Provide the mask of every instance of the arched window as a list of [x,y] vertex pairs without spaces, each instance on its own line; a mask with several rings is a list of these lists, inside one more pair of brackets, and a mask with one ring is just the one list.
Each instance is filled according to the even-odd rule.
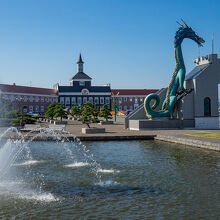
[[211,99],[208,97],[207,96],[204,100],[204,116],[211,116]]

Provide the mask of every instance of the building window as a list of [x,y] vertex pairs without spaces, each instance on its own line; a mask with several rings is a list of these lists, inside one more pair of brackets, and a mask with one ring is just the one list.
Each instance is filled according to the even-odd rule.
[[24,102],[27,102],[27,96],[24,96],[23,98]]
[[39,112],[39,106],[37,104],[35,107],[35,111],[38,112]]
[[127,102],[127,97],[124,97],[124,102]]
[[135,103],[138,103],[138,98],[135,98]]
[[138,104],[135,104],[134,107],[134,109],[137,109],[138,108]]
[[118,99],[119,104],[123,103],[122,102],[122,98],[120,96]]
[[99,98],[97,97],[96,96],[94,102],[95,100],[95,104],[99,104]]
[[108,97],[105,98],[105,103],[108,104],[110,104],[110,98]]
[[81,86],[85,86],[85,81],[79,81],[79,85]]
[[122,111],[122,106],[119,106],[119,111]]
[[143,98],[140,98],[140,102],[143,102]]
[[12,94],[10,98],[12,102],[13,100],[14,102],[14,96]]
[[70,105],[70,97],[66,97],[65,99],[65,103],[66,105]]
[[47,96],[45,99],[46,102],[49,102],[49,98]]
[[44,97],[41,97],[41,102],[44,102]]
[[64,97],[60,97],[60,103],[64,104]]
[[204,116],[211,116],[211,99],[208,97],[207,96],[204,100]]
[[31,103],[32,101],[33,103],[33,97],[31,95],[29,99]]
[[93,97],[89,97],[89,102],[93,104]]
[[80,106],[82,103],[82,97],[78,97],[77,100],[77,102]]
[[83,103],[84,105],[87,101],[87,97],[83,97]]
[[[8,98],[8,96],[7,95],[3,95],[3,99],[7,100]],[[21,97],[19,95],[17,99],[20,101],[19,99],[21,99]]]
[[58,102],[58,98],[55,98],[55,102],[57,103]]
[[100,97],[100,104],[104,104],[104,97]]
[[124,110],[127,111],[127,106],[124,106]]
[[75,104],[76,100],[76,98],[74,97],[71,98],[71,103],[72,105]]
[[129,109],[130,110],[132,111],[133,110],[133,106],[130,106]]
[[35,97],[35,102],[39,102],[39,97]]
[[41,106],[41,112],[44,112],[44,106]]
[[32,112],[33,112],[33,106],[29,106],[29,111]]
[[134,99],[130,97],[129,99],[131,103],[133,100]]

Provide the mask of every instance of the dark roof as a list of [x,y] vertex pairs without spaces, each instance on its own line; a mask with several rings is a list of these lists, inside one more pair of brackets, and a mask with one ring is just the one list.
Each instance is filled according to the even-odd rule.
[[14,84],[12,85],[4,84],[0,84],[0,89],[2,92],[19,93],[35,94],[50,95],[58,95],[58,91],[54,89],[42,88],[36,87],[20,86]]
[[93,79],[86,74],[82,72],[78,72],[76,75],[71,78],[72,80],[77,79],[91,79],[89,80]]
[[[60,91],[58,92],[81,92],[83,88],[78,86],[59,86],[58,90]],[[85,88],[89,90],[89,92],[111,92],[110,86],[91,86],[89,87],[85,87]]]
[[112,94],[116,95],[114,94],[123,95],[147,95],[153,93],[157,93],[158,91],[158,89],[113,89],[111,90]]
[[211,64],[204,64],[202,65],[196,66],[193,70],[186,75],[185,80],[190,80],[195,78],[209,66]]
[[77,63],[77,64],[81,63],[85,63],[82,61],[81,53],[80,53],[78,62]]

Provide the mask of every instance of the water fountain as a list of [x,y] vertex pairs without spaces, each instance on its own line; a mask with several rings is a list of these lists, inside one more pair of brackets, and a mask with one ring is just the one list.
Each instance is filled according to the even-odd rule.
[[[45,193],[43,188],[44,184],[44,175],[39,173],[35,173],[36,177],[32,183],[37,181],[37,185],[34,184],[38,191],[29,190],[31,186],[29,180],[27,185],[25,181],[29,176],[31,171],[31,167],[48,162],[45,160],[38,160],[33,158],[30,145],[32,145],[36,139],[39,140],[39,138],[44,140],[49,137],[51,141],[52,139],[54,145],[62,145],[62,151],[65,152],[64,158],[65,156],[71,163],[62,165],[63,167],[71,169],[82,167],[89,167],[90,172],[94,175],[97,181],[97,184],[103,185],[106,183],[102,181],[100,174],[103,170],[100,165],[94,160],[93,156],[82,142],[74,136],[72,135],[73,142],[67,138],[67,133],[63,130],[55,130],[47,128],[38,128],[31,131],[24,135],[15,128],[11,127],[2,134],[0,136],[0,193],[6,191],[11,194],[17,194],[19,198],[21,195],[22,197],[32,199],[36,197],[40,200],[49,201],[53,200],[56,201],[57,199],[51,193],[47,194]],[[22,167],[23,173],[21,178],[15,174],[16,167]],[[81,155],[81,161],[78,161],[78,158],[73,153],[73,149],[78,152],[78,155]],[[12,136],[13,138],[5,139],[3,138],[8,136]],[[112,172],[112,170],[104,170],[106,172]],[[29,137],[29,140],[25,140]]]

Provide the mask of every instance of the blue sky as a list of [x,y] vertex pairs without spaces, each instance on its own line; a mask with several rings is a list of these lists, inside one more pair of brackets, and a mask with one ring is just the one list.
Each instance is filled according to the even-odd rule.
[[[216,0],[172,1],[159,0],[155,1],[141,0],[13,0],[0,0],[0,83],[15,83],[21,85],[29,85],[43,87],[50,87],[57,82],[61,85],[69,85],[69,80],[76,72],[76,62],[81,51],[84,62],[84,72],[93,78],[92,85],[103,85],[110,82],[112,88],[160,88],[168,85],[175,66],[173,44],[174,34],[178,27],[176,20],[183,18],[206,42],[200,52],[201,56],[211,53],[211,36],[214,31],[215,45],[215,52],[220,54],[220,1]],[[193,41],[185,40],[183,44],[183,50],[187,72],[194,67],[193,59],[198,56],[198,47]]]

